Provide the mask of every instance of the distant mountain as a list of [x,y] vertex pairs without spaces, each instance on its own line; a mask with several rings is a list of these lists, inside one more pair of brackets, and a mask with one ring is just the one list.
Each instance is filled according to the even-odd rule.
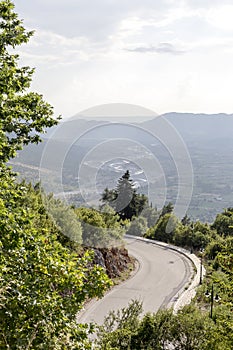
[[[215,139],[232,138],[233,134],[233,114],[226,114],[222,113],[216,114],[203,114],[181,113],[177,113],[173,112],[171,113],[167,113],[162,116],[172,123],[177,130],[186,141],[190,139],[192,140],[205,139],[209,139],[213,140]],[[153,123],[153,120],[149,122]]]
[[[103,139],[121,137],[135,137],[142,141],[147,137],[138,129],[143,128],[148,130],[156,128],[159,118],[164,118],[171,123],[184,139],[184,141],[202,139],[200,140],[211,139],[209,140],[228,138],[232,138],[233,132],[233,114],[226,114],[222,113],[216,114],[204,114],[182,113],[171,112],[140,123],[136,122],[131,118],[132,122],[124,124],[121,120],[118,124],[116,121],[113,122],[105,120],[101,120],[101,116],[97,120],[83,119],[86,117],[78,116],[63,121],[57,126],[47,130],[47,134],[43,135],[43,138],[51,138],[61,141],[70,141],[80,137],[88,139]],[[135,116],[135,120],[139,119],[139,117]],[[133,126],[138,127],[139,128],[135,130]]]
[[[156,204],[160,194],[167,192],[167,199],[174,202],[177,195],[178,174],[173,156],[180,152],[175,142],[180,135],[186,145],[192,161],[194,177],[194,190],[189,212],[192,217],[207,221],[212,221],[216,213],[233,204],[233,114],[196,114],[171,112],[140,123],[135,122],[141,118],[130,119],[130,123],[117,122],[108,122],[105,115],[104,120],[86,119],[79,116],[63,122],[49,130],[47,134],[43,135],[44,141],[41,145],[28,145],[13,162],[15,162],[15,170],[21,172],[23,176],[33,181],[33,177],[38,179],[38,174],[42,173],[54,187],[55,193],[61,180],[56,174],[60,158],[62,158],[62,181],[65,191],[76,191],[79,187],[78,173],[81,165],[85,165],[88,174],[93,175],[98,168],[96,180],[99,194],[107,186],[112,187],[117,179],[129,168],[135,182],[142,190],[146,189],[145,174],[154,180],[154,190],[153,200]],[[159,166],[156,171],[155,166],[156,161]],[[47,162],[42,161],[49,155]],[[164,184],[161,176],[164,173]],[[160,134],[165,138],[161,141]]]
[[46,134],[41,135],[43,138],[48,139],[53,138],[54,140],[65,141],[70,141],[71,139],[75,139],[75,137],[84,134],[88,130],[92,130],[92,129],[100,126],[105,124],[107,123],[103,121],[91,120],[86,120],[79,117],[75,118],[74,117],[66,120],[62,120],[58,125],[54,126],[53,127],[46,130]]

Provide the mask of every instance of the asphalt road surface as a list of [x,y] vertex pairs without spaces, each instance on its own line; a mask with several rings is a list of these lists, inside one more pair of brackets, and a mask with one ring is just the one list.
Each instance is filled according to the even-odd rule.
[[134,256],[138,261],[138,269],[131,278],[115,287],[110,291],[101,299],[97,301],[93,300],[86,306],[85,310],[78,315],[77,322],[84,323],[95,322],[99,324],[103,323],[104,318],[110,310],[114,310],[125,307],[133,299],[137,299],[143,302],[144,313],[149,312],[156,312],[159,308],[164,307],[172,300],[179,290],[181,290],[188,281],[192,273],[192,267],[190,261],[181,254],[167,248],[160,247],[153,244],[137,240],[131,238],[126,240],[129,254]]

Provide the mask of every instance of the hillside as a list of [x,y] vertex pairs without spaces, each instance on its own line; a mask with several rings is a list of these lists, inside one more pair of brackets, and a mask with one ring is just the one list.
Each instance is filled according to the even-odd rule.
[[[44,185],[56,193],[63,191],[73,193],[72,200],[79,204],[85,201],[79,193],[80,185],[78,175],[80,168],[84,163],[86,173],[97,173],[96,177],[98,192],[101,193],[106,186],[113,187],[119,177],[128,167],[137,186],[141,192],[148,193],[148,177],[152,188],[151,201],[160,208],[166,190],[166,200],[175,202],[179,180],[173,156],[167,149],[166,144],[162,144],[154,135],[159,136],[161,120],[166,121],[175,128],[174,132],[180,140],[184,141],[185,146],[191,158],[194,178],[194,185],[192,199],[188,212],[193,218],[205,221],[212,221],[217,212],[231,205],[232,181],[233,166],[232,159],[233,141],[232,137],[233,127],[233,115],[217,114],[212,115],[183,113],[168,113],[162,116],[140,123],[131,124],[102,122],[100,117],[96,120],[86,120],[77,117],[54,126],[48,134],[43,135],[45,141],[38,146],[32,145],[26,147],[19,155],[15,162],[14,168],[31,181],[46,180]],[[62,167],[62,190],[58,182],[56,172]],[[157,159],[160,169],[155,170],[153,159]],[[91,191],[92,201],[98,201],[97,196]],[[170,142],[175,151],[174,140],[167,138],[166,142]],[[50,176],[43,176],[46,169],[50,171]],[[38,167],[33,169],[27,168],[24,164]],[[59,156],[64,158],[59,160]]]

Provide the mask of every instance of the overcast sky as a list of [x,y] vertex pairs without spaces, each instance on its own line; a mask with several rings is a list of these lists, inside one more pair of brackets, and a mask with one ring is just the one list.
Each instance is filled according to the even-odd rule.
[[216,113],[220,112],[233,113],[233,0],[219,0],[32,0],[14,0],[16,9],[26,28],[35,30],[35,34],[28,45],[19,48],[23,63],[37,68],[32,85],[33,89],[43,94],[46,100],[54,106],[56,114],[61,114],[65,117],[69,117],[87,108],[106,103],[125,103],[136,104],[151,109],[159,114],[171,111]]

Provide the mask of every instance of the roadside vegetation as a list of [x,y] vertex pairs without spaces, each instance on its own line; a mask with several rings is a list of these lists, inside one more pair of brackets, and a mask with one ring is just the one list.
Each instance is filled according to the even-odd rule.
[[164,349],[207,350],[229,350],[233,348],[233,218],[233,208],[227,208],[222,213],[218,214],[212,224],[204,223],[198,221],[194,222],[186,216],[181,221],[174,215],[172,203],[168,203],[159,211],[155,208],[149,207],[146,201],[139,217],[132,217],[129,226],[128,233],[164,242],[185,248],[191,252],[197,254],[202,260],[207,272],[206,276],[198,289],[197,294],[193,301],[175,314],[170,310],[161,310],[155,314],[141,315],[143,307],[137,300],[131,302],[128,308],[113,312],[107,316],[103,325],[97,329],[98,338],[95,348],[108,350],[117,349],[156,349],[160,350]]
[[228,350],[232,349],[232,329],[229,322],[224,321],[224,317],[219,316],[219,320],[214,322],[206,313],[200,312],[198,308],[193,305],[186,306],[176,314],[173,314],[172,310],[161,310],[154,314],[147,313],[144,317],[140,317],[142,306],[138,301],[132,301],[128,307],[117,312],[112,312],[106,318],[104,323],[98,330],[98,337],[95,348],[106,350],[127,349],[138,350],[167,350],[171,349],[194,350],[194,349],[203,350],[215,349]]

